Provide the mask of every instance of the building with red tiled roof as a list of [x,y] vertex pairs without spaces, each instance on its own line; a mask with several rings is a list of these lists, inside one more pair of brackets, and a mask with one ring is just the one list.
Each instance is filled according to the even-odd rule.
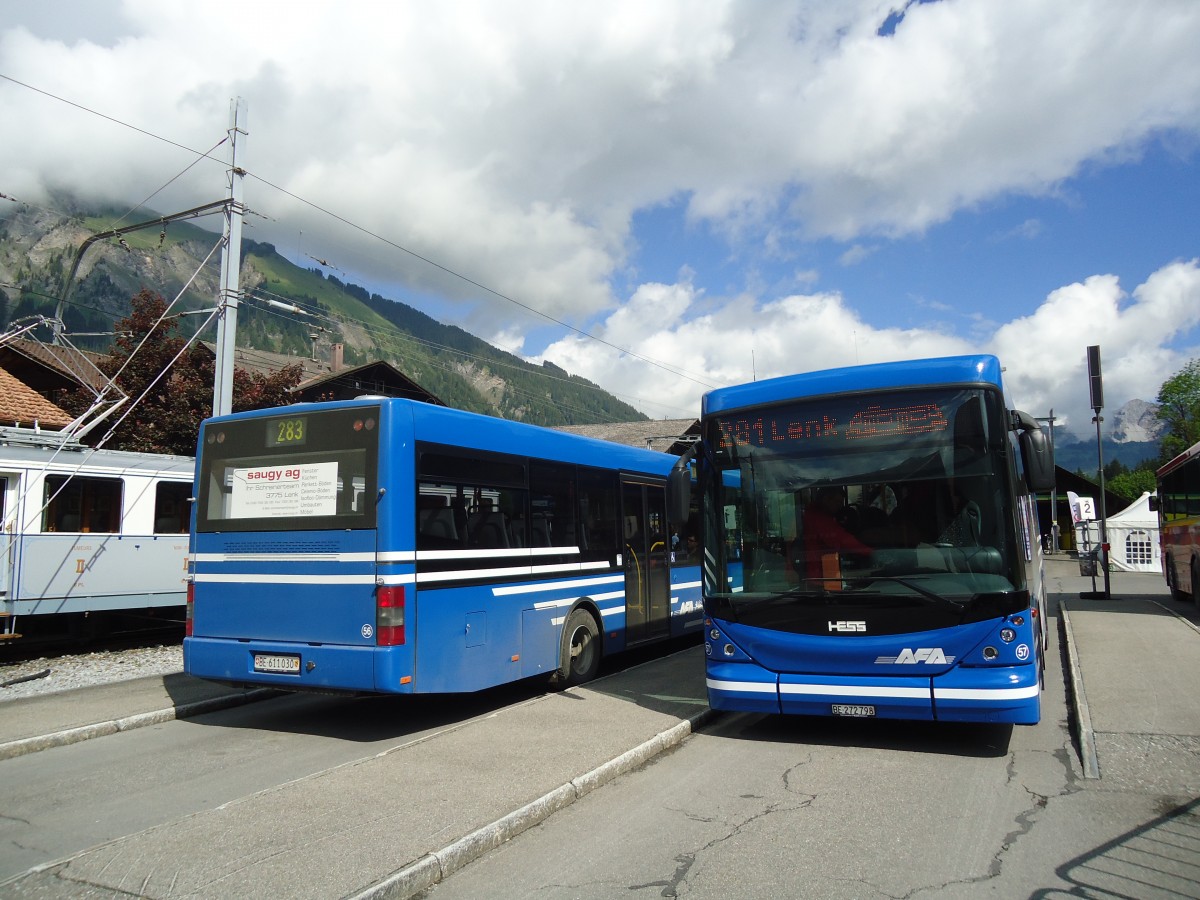
[[0,424],[6,425],[10,424],[28,427],[35,426],[50,429],[62,429],[75,418],[41,395],[3,368],[0,368]]

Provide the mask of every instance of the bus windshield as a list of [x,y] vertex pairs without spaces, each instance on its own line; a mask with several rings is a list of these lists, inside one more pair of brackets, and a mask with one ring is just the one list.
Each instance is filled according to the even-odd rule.
[[380,408],[375,406],[356,406],[343,409],[289,412],[279,416],[206,423],[201,437],[196,521],[198,532],[323,530],[375,528],[376,491]]
[[705,482],[705,532],[710,615],[782,631],[825,633],[829,622],[855,609],[897,610],[893,631],[915,631],[994,616],[1028,606],[1022,559],[1017,551],[1008,476],[1012,464],[1006,417],[998,390],[953,387],[850,395],[800,401],[715,416],[706,423],[712,468]]

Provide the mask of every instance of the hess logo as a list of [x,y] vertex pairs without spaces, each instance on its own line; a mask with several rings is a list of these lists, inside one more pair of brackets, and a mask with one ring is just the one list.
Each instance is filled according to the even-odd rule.
[[829,632],[866,632],[866,621],[828,621],[828,627]]

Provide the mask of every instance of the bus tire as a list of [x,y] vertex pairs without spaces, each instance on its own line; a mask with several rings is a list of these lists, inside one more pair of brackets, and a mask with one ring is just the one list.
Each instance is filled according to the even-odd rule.
[[[1178,602],[1186,602],[1193,598],[1181,590],[1178,585],[1178,575],[1176,571],[1173,558],[1167,557],[1165,569],[1168,585],[1172,599]],[[1193,596],[1195,589],[1193,585]]]
[[592,615],[584,609],[576,608],[568,617],[562,632],[559,668],[553,681],[555,688],[564,689],[593,680],[599,668],[601,653],[600,634],[598,626]]
[[1200,561],[1193,559],[1190,566],[1191,578],[1191,594],[1190,598],[1193,603],[1200,607]]

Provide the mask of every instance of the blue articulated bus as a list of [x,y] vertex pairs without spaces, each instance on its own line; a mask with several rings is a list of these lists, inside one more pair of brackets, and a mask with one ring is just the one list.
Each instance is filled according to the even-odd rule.
[[701,630],[700,566],[672,544],[664,490],[675,456],[402,399],[365,398],[348,402],[304,404],[210,419],[202,426],[197,463],[185,672],[220,682],[302,690],[386,693],[466,692],[540,675],[563,687],[593,678],[604,654]]
[[[965,356],[852,367],[790,376],[713,391],[704,396],[699,456],[708,696],[713,709],[791,714],[1033,724],[1039,720],[1046,623],[1042,560],[1034,493],[1053,484],[1053,462],[1044,436],[1030,415],[1013,410],[1003,387],[1000,362],[992,356]],[[686,495],[687,471],[680,465],[672,494]]]

